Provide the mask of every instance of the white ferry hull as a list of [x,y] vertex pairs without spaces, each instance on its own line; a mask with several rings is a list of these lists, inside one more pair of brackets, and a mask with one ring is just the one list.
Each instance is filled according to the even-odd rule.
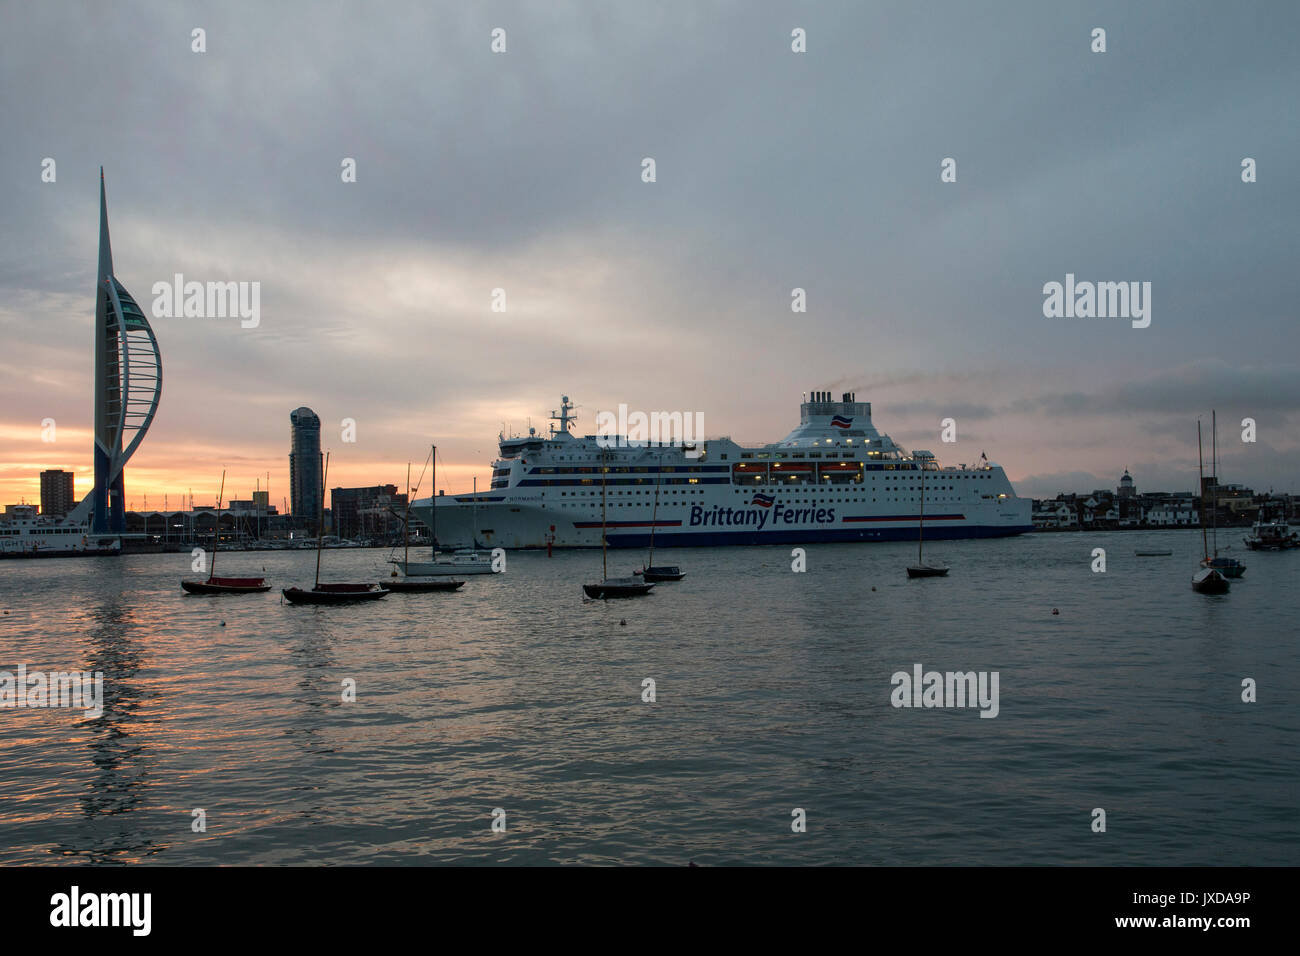
[[[656,547],[792,544],[827,542],[917,541],[918,515],[876,513],[831,501],[854,495],[827,494],[820,510],[807,495],[796,494],[786,503],[777,491],[774,504],[766,508],[732,508],[729,516],[720,506],[661,504],[655,520],[647,513],[627,515],[631,509],[611,509],[605,534],[609,548],[647,548],[653,523]],[[601,547],[600,505],[576,517],[519,500],[482,501],[473,506],[446,495],[437,504],[438,539],[441,547],[528,549]],[[971,508],[939,510],[924,517],[925,541],[1014,536],[1033,531],[1030,500],[1017,498]],[[427,526],[433,518],[428,499],[413,502],[412,509]],[[824,520],[814,520],[819,509]],[[796,513],[813,511],[812,517]]]

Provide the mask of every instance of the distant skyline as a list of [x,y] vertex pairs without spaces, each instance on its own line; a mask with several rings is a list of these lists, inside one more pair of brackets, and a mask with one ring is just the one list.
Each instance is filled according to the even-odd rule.
[[[579,405],[578,433],[593,433],[599,409],[702,411],[707,436],[776,442],[797,424],[801,391],[856,391],[882,431],[951,465],[989,455],[1027,498],[1114,487],[1127,467],[1141,491],[1196,488],[1196,422],[1218,409],[1222,481],[1300,493],[1300,362],[1295,358],[1300,134],[1293,121],[1300,9],[1287,4],[1150,3],[931,5],[735,3],[640,6],[392,3],[371,9],[141,4],[111,10],[65,4],[7,8],[7,49],[0,63],[0,180],[5,209],[0,265],[0,504],[38,502],[42,469],[74,470],[78,497],[90,491],[98,175],[104,165],[117,277],[149,313],[155,282],[260,282],[260,320],[149,317],[163,354],[163,398],[151,430],[125,471],[127,505],[214,501],[223,468],[227,497],[247,498],[269,471],[272,504],[289,497],[290,411],[306,405],[320,416],[332,487],[397,484],[439,445],[438,486],[454,493],[487,486],[498,431],[540,430],[564,393]],[[1043,317],[1044,283],[1083,280],[1151,282],[1151,321]],[[958,443],[939,441],[942,419],[956,419]],[[1107,52],[1089,51],[1093,28],[1107,29]],[[807,313],[791,313],[792,289],[806,289]],[[490,51],[492,29],[506,29],[507,52]],[[1257,421],[1257,443],[1239,440],[1245,417]],[[793,28],[807,31],[807,53],[791,52]],[[130,51],[123,63],[105,69],[104,49]],[[944,158],[956,159],[956,183],[939,181]],[[1257,182],[1241,181],[1244,157],[1257,162]],[[643,158],[655,159],[656,182],[642,182]],[[342,441],[343,419],[356,420],[356,442]],[[193,29],[203,28],[207,52],[192,52]],[[356,159],[356,183],[339,175],[346,158]],[[493,289],[505,289],[506,312],[492,311]],[[42,441],[44,419],[56,420],[57,441]],[[46,157],[56,160],[56,181],[41,181]]]

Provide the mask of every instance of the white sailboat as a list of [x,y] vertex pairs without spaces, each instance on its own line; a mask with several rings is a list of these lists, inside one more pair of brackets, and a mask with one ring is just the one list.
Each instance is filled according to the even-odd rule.
[[431,542],[431,561],[410,561],[406,555],[402,560],[392,560],[408,577],[423,577],[454,576],[493,573],[491,557],[486,558],[475,551],[458,551],[449,555],[440,555],[437,550],[436,444],[431,449],[431,493],[429,510]]

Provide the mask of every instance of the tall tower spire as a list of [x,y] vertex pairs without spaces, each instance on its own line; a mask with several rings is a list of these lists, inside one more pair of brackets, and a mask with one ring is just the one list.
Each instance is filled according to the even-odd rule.
[[114,274],[106,204],[106,190],[101,166],[100,240],[96,287],[94,454],[95,484],[90,496],[91,528],[93,533],[123,534],[125,530],[124,467],[152,422],[161,394],[162,370],[158,343],[142,311]]

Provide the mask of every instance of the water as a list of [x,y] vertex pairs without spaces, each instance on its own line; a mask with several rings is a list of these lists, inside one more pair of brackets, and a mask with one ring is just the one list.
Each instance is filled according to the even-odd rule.
[[[281,605],[278,586],[312,581],[314,552],[222,554],[224,574],[265,573],[278,589],[262,596],[185,597],[177,582],[190,571],[188,554],[0,564],[0,669],[103,671],[107,706],[99,720],[68,710],[0,710],[0,863],[333,864],[396,863],[1287,864],[1300,862],[1296,627],[1298,553],[1253,554],[1233,546],[1250,568],[1225,598],[1191,592],[1201,539],[1194,532],[1036,534],[1002,541],[935,543],[931,554],[953,566],[948,579],[907,581],[902,568],[915,554],[910,545],[810,545],[807,574],[791,573],[789,547],[659,551],[655,563],[680,563],[689,577],[638,600],[583,604],[579,584],[599,574],[598,553],[510,554],[507,575],[471,578],[459,594],[394,595],[368,605],[316,608]],[[891,675],[918,662],[937,670],[998,670],[1001,713],[890,707]],[[326,580],[381,579],[386,551],[326,551]],[[611,552],[611,575],[641,566],[641,553]],[[1108,549],[1107,573],[1089,571],[1093,547]],[[1257,680],[1259,703],[1241,703],[1242,678]],[[1107,833],[1091,832],[1092,808],[1107,810]],[[806,810],[808,832],[791,832],[793,808]],[[506,811],[506,834],[490,832],[494,807]],[[207,832],[191,832],[192,809],[206,810]],[[645,677],[656,681],[657,702],[640,700]],[[1135,549],[1169,549],[1174,557],[1135,558]],[[356,702],[341,701],[343,680],[356,680]]]

